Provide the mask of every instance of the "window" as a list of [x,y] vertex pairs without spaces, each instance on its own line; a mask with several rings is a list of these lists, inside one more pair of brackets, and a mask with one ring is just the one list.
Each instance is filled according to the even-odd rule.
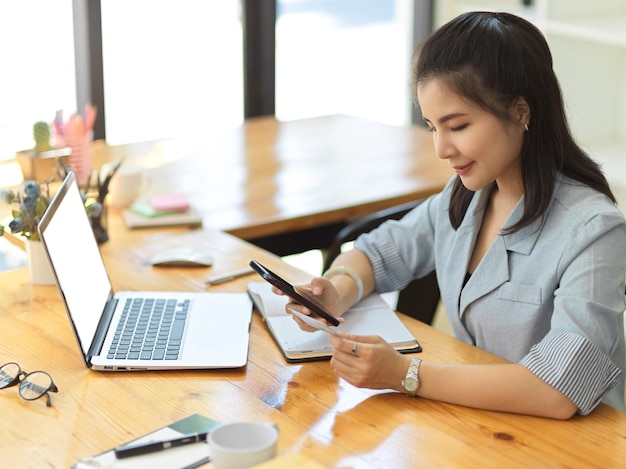
[[337,113],[349,114],[390,124],[408,124],[411,119],[411,100],[409,90],[409,67],[413,46],[413,0],[382,1],[378,0],[278,0],[276,35],[276,116],[282,120]]
[[12,0],[0,2],[0,62],[2,66],[2,85],[0,89],[0,159],[12,159],[17,151],[33,147],[32,129],[35,122],[40,120],[52,122],[58,109],[69,114],[76,112],[75,69],[72,6],[72,0]]
[[[244,120],[242,0],[101,0],[103,71],[106,138],[110,145],[184,135],[205,136],[208,130],[238,127]],[[408,68],[412,47],[414,0],[277,0],[276,43],[276,116],[282,120],[334,113],[345,113],[393,124],[410,123],[411,100],[408,91]],[[3,85],[0,89],[0,159],[11,159],[16,151],[32,147],[32,124],[38,120],[52,121],[57,110],[63,110],[66,115],[82,110],[77,109],[73,0],[7,0],[0,3],[0,55],[3,66]]]
[[142,0],[106,1],[102,2],[102,36],[107,143],[115,144],[192,134],[199,139],[211,129],[235,127],[243,123],[243,63],[240,0]]

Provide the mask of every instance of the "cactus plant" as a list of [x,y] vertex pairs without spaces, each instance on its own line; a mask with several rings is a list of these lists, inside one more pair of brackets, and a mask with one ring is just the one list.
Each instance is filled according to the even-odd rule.
[[33,126],[33,137],[35,141],[35,152],[43,152],[48,151],[53,149],[50,143],[50,127],[48,123],[43,121],[37,121]]

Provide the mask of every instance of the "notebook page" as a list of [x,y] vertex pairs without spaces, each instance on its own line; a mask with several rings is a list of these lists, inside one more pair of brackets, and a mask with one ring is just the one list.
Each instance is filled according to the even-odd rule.
[[286,296],[277,295],[272,292],[270,283],[264,282],[250,282],[248,285],[248,292],[262,315],[265,317],[278,317],[283,316],[289,319],[291,319],[285,309],[286,304],[289,302],[289,298]]

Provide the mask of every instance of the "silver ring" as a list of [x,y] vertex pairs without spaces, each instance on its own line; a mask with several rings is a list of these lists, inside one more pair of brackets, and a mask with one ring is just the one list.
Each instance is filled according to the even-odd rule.
[[355,355],[357,350],[357,346],[358,342],[356,341],[355,340],[351,351],[353,355]]

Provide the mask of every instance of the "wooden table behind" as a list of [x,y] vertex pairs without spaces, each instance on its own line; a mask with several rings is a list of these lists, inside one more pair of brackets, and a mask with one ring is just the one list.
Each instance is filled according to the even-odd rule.
[[[327,361],[298,364],[286,364],[256,312],[253,319],[248,365],[244,369],[195,371],[106,373],[89,371],[83,364],[56,287],[31,286],[25,269],[0,273],[3,293],[0,297],[0,362],[17,361],[26,371],[43,370],[50,372],[60,392],[52,395],[53,406],[47,409],[44,400],[30,402],[20,399],[16,388],[1,389],[3,467],[66,468],[78,460],[107,449],[196,412],[223,422],[247,420],[276,422],[280,426],[279,452],[301,452],[329,467],[382,468],[435,467],[622,467],[626,458],[626,414],[602,405],[588,417],[575,417],[566,422],[476,410],[420,399],[410,399],[401,394],[360,390],[336,378]],[[112,233],[112,240],[101,248],[116,289],[203,290],[206,276],[244,266],[250,258],[256,258],[287,277],[301,282],[308,277],[270,253],[219,232],[174,229],[157,232]],[[503,361],[410,318],[401,317],[424,347],[422,359],[462,363],[498,363]],[[167,244],[210,245],[216,255],[214,268],[152,268],[147,261],[155,250]],[[248,281],[259,279],[252,276],[211,288],[216,291],[244,291]]]
[[124,158],[125,164],[137,164],[148,168],[142,197],[167,192],[183,192],[203,214],[205,226],[219,229],[247,240],[253,240],[319,228],[396,205],[423,198],[441,190],[452,174],[448,162],[435,157],[431,134],[424,128],[416,126],[392,126],[348,116],[337,115],[282,122],[270,117],[248,119],[242,127],[230,131],[208,132],[195,140],[166,140],[109,147],[98,141],[94,147],[95,165]]

